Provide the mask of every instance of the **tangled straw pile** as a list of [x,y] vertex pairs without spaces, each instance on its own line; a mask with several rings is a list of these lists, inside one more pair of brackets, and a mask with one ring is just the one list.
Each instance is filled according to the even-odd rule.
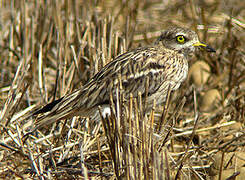
[[[38,178],[63,179],[67,178],[96,179],[102,178],[107,179],[123,178],[132,179],[202,179],[235,177],[240,178],[244,176],[244,152],[245,88],[245,6],[243,1],[221,2],[217,0],[197,1],[102,1],[22,1],[2,1],[0,15],[0,51],[1,55],[0,68],[0,129],[1,133],[0,148],[0,178]],[[198,54],[190,63],[190,75],[188,80],[177,93],[172,94],[165,106],[159,109],[153,108],[149,117],[144,114],[141,96],[136,99],[132,98],[128,107],[120,100],[111,105],[115,113],[110,117],[102,119],[99,123],[92,122],[87,119],[76,117],[42,129],[32,135],[24,142],[22,137],[32,125],[33,118],[26,118],[28,114],[43,105],[68,93],[84,84],[107,63],[114,57],[130,49],[143,45],[151,44],[164,28],[171,24],[191,28],[199,33],[200,39],[213,45],[217,51],[216,55]],[[115,107],[125,110],[126,114],[115,111]],[[119,100],[123,98],[123,93],[119,93]]]

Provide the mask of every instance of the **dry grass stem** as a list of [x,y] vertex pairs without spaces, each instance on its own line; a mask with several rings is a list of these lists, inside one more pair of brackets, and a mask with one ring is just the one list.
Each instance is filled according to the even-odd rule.
[[[23,0],[13,0],[11,1],[1,1],[0,6],[0,126],[0,179],[168,179],[238,179],[244,177],[245,135],[244,127],[245,123],[245,7],[243,0],[225,1],[212,0],[194,1],[162,1],[158,0],[150,1],[131,0],[125,1],[80,1],[57,0],[53,1]],[[112,101],[114,92],[110,92],[110,105],[111,115],[103,116],[99,107],[100,117],[95,120],[78,116],[46,126],[32,133],[28,133],[36,119],[31,114],[44,105],[57,99],[83,86],[104,66],[119,54],[140,46],[147,46],[153,43],[163,30],[170,26],[187,27],[197,32],[201,41],[207,42],[218,51],[214,54],[207,54],[199,50],[189,62],[189,68],[194,72],[200,71],[201,77],[190,75],[177,92],[171,92],[169,87],[167,102],[161,107],[156,106],[156,99],[151,109],[147,109],[148,94],[151,83],[148,78],[145,82],[145,96],[139,92],[137,99],[130,94],[129,102],[125,101],[126,96],[122,86],[122,77],[118,77],[119,86],[116,91],[116,100]],[[203,73],[204,66],[196,69],[194,65],[196,61],[205,63],[209,68]],[[208,74],[204,82],[202,74]]]

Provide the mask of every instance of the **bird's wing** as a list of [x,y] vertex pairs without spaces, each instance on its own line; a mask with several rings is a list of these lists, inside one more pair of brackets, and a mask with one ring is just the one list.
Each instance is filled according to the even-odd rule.
[[135,98],[140,90],[143,96],[145,92],[145,85],[148,76],[149,82],[148,95],[154,94],[158,89],[164,80],[165,78],[165,72],[167,68],[165,52],[159,53],[157,48],[149,47],[151,48],[140,48],[133,51],[128,52],[118,56],[112,61],[102,68],[84,87],[73,92],[63,97],[55,103],[53,102],[47,105],[38,112],[45,112],[41,110],[44,109],[48,111],[45,115],[37,119],[35,129],[62,119],[74,116],[78,114],[86,113],[86,111],[90,108],[107,103],[109,103],[109,97],[111,91],[114,94],[115,88],[119,82],[118,80],[120,76],[123,89],[127,99],[131,92]]
[[[96,100],[96,104],[92,98],[85,104],[89,104],[89,106],[93,106],[99,104],[98,102],[102,102],[109,99],[109,97],[104,98],[104,95],[109,95],[110,90],[113,93],[116,86],[119,82],[118,80],[120,75],[122,86],[127,98],[131,92],[135,98],[140,90],[143,95],[145,92],[145,86],[147,78],[148,77],[150,81],[149,84],[150,85],[148,93],[153,94],[159,87],[166,77],[165,73],[168,68],[167,59],[163,51],[159,52],[157,48],[142,48],[123,54],[119,56],[114,60],[110,63],[105,66],[101,71],[94,76],[93,81],[98,82],[89,87],[88,85],[87,96],[91,98],[95,97],[95,98],[99,97],[100,99]],[[94,94],[97,96],[92,96]]]

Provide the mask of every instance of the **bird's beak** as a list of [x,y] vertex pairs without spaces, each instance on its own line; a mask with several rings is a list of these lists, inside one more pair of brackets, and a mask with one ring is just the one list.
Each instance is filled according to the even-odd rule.
[[207,51],[208,52],[215,52],[217,51],[208,45],[200,42],[198,42],[192,45],[195,47],[198,47]]

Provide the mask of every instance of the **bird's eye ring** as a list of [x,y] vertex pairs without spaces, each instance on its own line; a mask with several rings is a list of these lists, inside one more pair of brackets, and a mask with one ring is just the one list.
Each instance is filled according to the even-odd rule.
[[185,38],[183,35],[180,35],[176,36],[176,41],[179,43],[184,43],[186,39]]

